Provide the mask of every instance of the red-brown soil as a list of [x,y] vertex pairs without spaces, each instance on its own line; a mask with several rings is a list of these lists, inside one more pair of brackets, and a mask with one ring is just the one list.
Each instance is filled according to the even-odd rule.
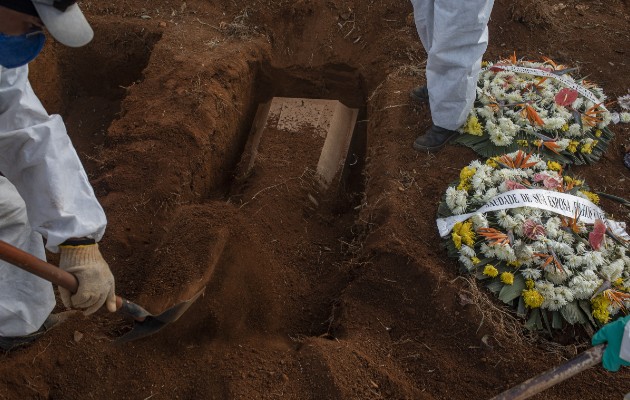
[[[515,331],[509,311],[458,274],[457,261],[446,257],[434,223],[438,203],[447,186],[476,155],[464,147],[450,146],[434,156],[413,151],[411,141],[430,125],[429,111],[410,102],[408,90],[424,81],[422,68],[426,57],[416,34],[409,2],[394,0],[315,0],[145,1],[116,0],[109,2],[83,1],[83,8],[95,27],[95,41],[83,49],[67,49],[51,42],[32,67],[31,81],[50,113],[61,113],[110,221],[101,247],[117,279],[117,292],[156,313],[206,287],[205,293],[179,321],[147,339],[119,345],[112,340],[130,329],[128,320],[102,311],[88,318],[75,317],[27,348],[0,356],[0,399],[474,399],[489,398],[587,349],[587,337],[578,329],[554,338]],[[578,67],[614,99],[630,90],[630,3],[626,0],[496,1],[490,25],[491,39],[486,58],[492,61],[512,54],[536,60],[543,56]],[[260,147],[265,161],[245,176],[239,167],[256,107],[274,96],[335,99],[360,110],[355,151],[358,161],[349,173],[345,189],[332,197],[319,193],[304,162],[314,154],[306,141],[272,136]],[[630,369],[612,375],[597,366],[535,397],[541,399],[621,399],[630,389]],[[598,190],[627,197],[630,174],[621,161],[630,126],[615,125],[616,138],[599,164],[572,169]],[[629,222],[628,210],[606,200],[602,205],[618,219]],[[320,199],[317,207],[308,195]]]

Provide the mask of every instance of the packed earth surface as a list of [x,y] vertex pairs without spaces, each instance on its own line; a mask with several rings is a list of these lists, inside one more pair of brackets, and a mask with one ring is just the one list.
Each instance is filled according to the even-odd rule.
[[[589,334],[577,326],[552,334],[526,331],[522,319],[458,269],[457,260],[447,257],[435,225],[437,206],[449,183],[457,179],[460,169],[479,156],[469,149],[453,144],[434,154],[413,151],[411,143],[432,124],[428,106],[412,102],[408,91],[424,82],[425,54],[415,29],[411,3],[399,0],[95,1],[80,3],[95,31],[94,41],[84,48],[68,49],[49,39],[44,51],[31,66],[30,81],[49,113],[60,113],[110,222],[100,247],[116,278],[116,292],[156,314],[204,289],[204,293],[179,320],[148,338],[122,344],[113,341],[133,327],[127,318],[102,310],[91,316],[75,315],[30,346],[0,356],[0,399],[488,399],[554,366],[562,364],[590,347]],[[603,88],[612,101],[630,90],[630,2],[626,0],[496,0],[489,27],[490,43],[484,59],[497,60],[511,56],[540,60],[543,56],[573,67]],[[244,167],[257,106],[277,96],[336,100],[358,110],[351,160],[340,185],[324,193],[314,180],[312,163],[320,155],[309,136],[270,134],[260,141],[257,165]],[[611,125],[616,135],[604,157],[596,164],[569,168],[570,173],[584,178],[594,190],[629,197],[630,171],[622,162],[630,142],[630,124]],[[612,374],[597,365],[533,397],[540,399],[622,399],[630,390],[630,368]],[[603,198],[601,206],[617,220],[630,223],[629,209]]]

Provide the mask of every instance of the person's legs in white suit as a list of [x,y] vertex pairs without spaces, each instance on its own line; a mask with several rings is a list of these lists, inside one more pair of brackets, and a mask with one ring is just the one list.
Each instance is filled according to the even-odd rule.
[[486,51],[488,40],[488,23],[494,0],[412,0],[417,30],[427,54],[426,76],[427,80],[427,92],[434,126],[424,135],[420,136],[414,143],[415,149],[433,151],[439,149],[457,134],[456,129],[463,125],[473,105],[476,94],[476,85],[483,55]]
[[[6,262],[0,260],[0,346],[3,338],[28,335],[39,330],[42,326],[54,307],[55,303],[53,288],[51,283]],[[42,238],[40,234],[32,230],[29,224],[25,204],[23,200],[13,185],[4,177],[0,175],[0,239],[29,253],[45,261],[45,252]]]

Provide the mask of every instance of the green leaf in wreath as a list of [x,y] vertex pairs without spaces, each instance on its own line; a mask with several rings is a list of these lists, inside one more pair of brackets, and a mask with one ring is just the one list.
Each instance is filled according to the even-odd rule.
[[514,276],[514,283],[511,285],[504,285],[500,292],[498,296],[500,300],[501,300],[505,303],[511,303],[515,299],[522,295],[522,291],[526,288],[525,279],[519,274]]
[[500,280],[495,280],[487,285],[488,289],[493,293],[495,294],[499,293],[502,289],[504,285]]
[[530,316],[528,320],[525,325],[526,328],[532,331],[539,330],[543,328],[543,324],[541,318],[541,314],[540,309],[534,309],[530,314]]
[[552,327],[555,329],[562,329],[563,325],[563,319],[559,311],[553,311],[552,314]]
[[519,299],[517,309],[517,315],[520,317],[525,317],[527,313],[527,311],[523,297],[521,296]]
[[565,320],[570,324],[576,324],[578,323],[583,324],[588,323],[588,321],[584,314],[584,313],[575,300],[572,302],[568,303],[560,309],[560,313]]

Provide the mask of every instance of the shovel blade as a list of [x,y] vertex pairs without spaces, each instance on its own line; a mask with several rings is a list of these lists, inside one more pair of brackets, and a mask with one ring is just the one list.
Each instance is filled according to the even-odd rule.
[[148,314],[142,321],[134,320],[134,327],[128,332],[115,340],[116,343],[124,343],[139,339],[153,334],[159,331],[169,324],[178,320],[188,309],[203,293],[205,289],[204,287],[191,298],[172,307],[157,315]]

